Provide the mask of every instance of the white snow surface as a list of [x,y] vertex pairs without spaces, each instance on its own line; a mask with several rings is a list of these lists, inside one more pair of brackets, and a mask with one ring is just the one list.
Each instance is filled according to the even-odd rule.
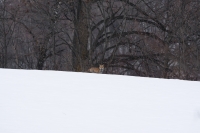
[[50,71],[0,69],[0,133],[200,133],[200,82],[151,78],[147,78],[128,76],[123,76],[100,74],[68,72]]

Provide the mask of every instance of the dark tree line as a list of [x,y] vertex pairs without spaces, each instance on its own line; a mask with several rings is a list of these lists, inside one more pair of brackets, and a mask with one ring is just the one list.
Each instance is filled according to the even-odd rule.
[[191,80],[200,80],[200,0],[20,0],[16,1],[10,0],[0,0],[0,67],[5,68],[28,69],[74,71],[84,72],[92,66],[97,66],[104,63],[106,69],[105,73],[165,78],[175,78]]

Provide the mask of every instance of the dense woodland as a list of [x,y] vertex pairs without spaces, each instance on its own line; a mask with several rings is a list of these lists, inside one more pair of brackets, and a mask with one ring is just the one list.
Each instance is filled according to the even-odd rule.
[[104,73],[125,75],[129,75],[162,78],[175,78],[189,80],[200,80],[200,0],[0,0],[0,68],[27,69],[52,70],[86,72],[92,66],[97,66],[104,63],[106,69]]

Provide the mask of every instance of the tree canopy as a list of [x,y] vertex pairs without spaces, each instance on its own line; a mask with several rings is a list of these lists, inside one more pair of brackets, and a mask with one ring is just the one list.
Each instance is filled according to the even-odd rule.
[[106,69],[105,73],[165,78],[175,78],[191,80],[200,80],[200,5],[200,1],[196,0],[22,0],[18,1],[6,0],[0,1],[0,67],[4,68],[53,70],[72,71],[85,72],[89,68],[103,63]]

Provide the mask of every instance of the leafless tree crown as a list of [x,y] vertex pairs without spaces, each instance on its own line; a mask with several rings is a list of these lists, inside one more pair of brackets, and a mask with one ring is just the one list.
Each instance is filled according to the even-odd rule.
[[103,63],[105,67],[104,73],[141,76],[164,78],[175,78],[191,80],[200,80],[200,1],[196,0],[14,0],[0,0],[0,67],[3,68],[29,69],[73,71],[85,71],[89,68]]

